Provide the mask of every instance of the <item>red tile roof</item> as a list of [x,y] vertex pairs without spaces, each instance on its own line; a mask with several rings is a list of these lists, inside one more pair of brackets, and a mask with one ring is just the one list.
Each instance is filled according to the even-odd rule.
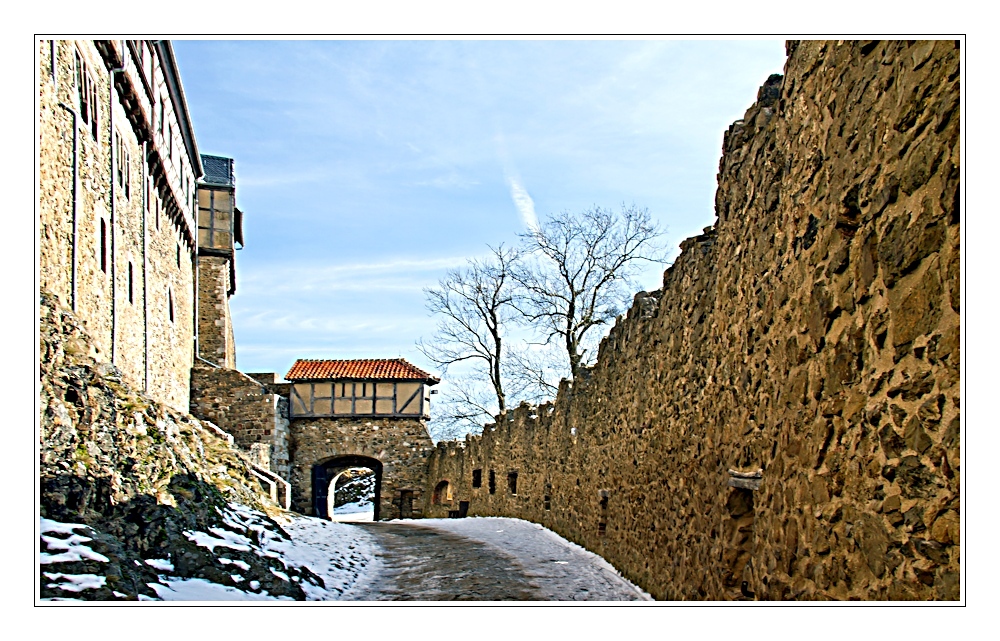
[[372,359],[338,360],[298,359],[284,378],[289,381],[344,379],[359,380],[420,380],[435,384],[440,383],[439,379],[401,359]]

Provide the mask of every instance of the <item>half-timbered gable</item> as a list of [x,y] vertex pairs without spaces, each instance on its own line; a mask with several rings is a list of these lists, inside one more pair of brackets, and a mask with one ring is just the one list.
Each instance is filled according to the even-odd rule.
[[439,379],[401,359],[319,360],[299,359],[285,377],[291,384],[290,412],[292,417],[371,417],[430,418],[429,387],[440,383]]

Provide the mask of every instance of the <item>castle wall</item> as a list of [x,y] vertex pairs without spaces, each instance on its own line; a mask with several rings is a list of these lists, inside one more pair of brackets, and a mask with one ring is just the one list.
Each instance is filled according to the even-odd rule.
[[292,495],[292,509],[304,514],[313,514],[312,466],[335,457],[353,455],[377,459],[383,464],[380,507],[380,519],[400,518],[400,493],[405,490],[413,494],[413,518],[422,517],[425,507],[423,489],[427,482],[427,461],[434,447],[423,421],[412,419],[387,419],[295,418],[290,421],[290,447]]
[[290,471],[288,450],[289,438],[287,399],[269,392],[261,383],[234,369],[212,367],[199,361],[191,371],[191,400],[190,413],[197,418],[210,421],[232,435],[236,446],[252,455],[256,463],[288,480]]
[[[743,580],[756,599],[958,599],[960,595],[960,379],[959,52],[956,42],[807,42],[791,42],[784,76],[765,83],[754,106],[726,133],[719,173],[715,228],[685,242],[660,291],[637,295],[636,303],[602,343],[596,366],[572,385],[563,384],[553,404],[515,410],[507,421],[465,441],[436,449],[429,463],[426,494],[443,478],[452,482],[455,502],[470,501],[470,515],[505,515],[533,520],[600,554],[658,599],[740,599]],[[474,470],[481,471],[481,488],[471,487]],[[507,485],[516,471],[516,495]]]
[[[121,41],[55,41],[39,41],[39,271],[41,288],[55,294],[63,305],[74,310],[91,337],[96,358],[116,364],[127,383],[180,410],[188,406],[188,372],[192,361],[193,311],[193,283],[191,265],[190,199],[184,196],[192,187],[192,165],[176,132],[170,143],[148,123],[150,103],[140,99],[148,93],[168,94],[160,67],[153,68],[151,88],[136,89],[136,63]],[[162,209],[162,227],[181,244],[181,257],[177,261],[177,241],[167,246],[159,242],[149,220]],[[86,67],[90,90],[80,100],[76,60],[77,54]],[[115,88],[111,88],[112,68],[123,64],[125,72],[115,72]],[[169,322],[169,302],[173,298],[174,320]],[[173,155],[164,161],[162,151],[169,146]],[[122,168],[113,163],[113,149]],[[172,109],[169,99],[161,103]]]

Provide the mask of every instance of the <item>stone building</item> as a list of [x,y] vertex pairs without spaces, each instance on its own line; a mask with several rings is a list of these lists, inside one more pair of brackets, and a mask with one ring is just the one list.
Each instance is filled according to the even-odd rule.
[[323,360],[299,359],[284,377],[290,382],[289,399],[291,477],[294,508],[300,512],[327,517],[329,489],[338,473],[350,467],[366,467],[375,473],[375,519],[419,517],[423,515],[427,462],[434,447],[427,430],[426,422],[430,417],[429,388],[440,380],[400,359]]
[[126,383],[175,408],[187,410],[189,397],[189,372],[193,362],[195,329],[194,260],[196,243],[194,213],[197,178],[203,171],[171,45],[168,41],[98,40],[50,40],[38,42],[39,228],[39,269],[41,289],[55,295],[63,306],[74,311],[93,340],[98,357],[116,365]]
[[[245,374],[236,369],[236,350],[229,302],[236,290],[235,251],[243,246],[243,214],[237,206],[234,159],[199,153],[170,41],[108,40],[39,40],[39,287],[75,313],[92,339],[96,357],[117,367],[127,385],[167,405],[212,422],[232,435],[234,444],[249,454],[269,483],[283,483],[289,499],[288,480],[296,480],[296,506],[304,512],[326,513],[313,507],[313,468],[329,471],[350,457],[378,472],[382,517],[422,514],[423,469],[432,446],[425,423],[430,414],[427,387],[439,381],[404,361],[348,361],[348,369],[329,379],[312,377],[297,363],[295,385],[278,382],[276,374]],[[298,461],[290,451],[290,413],[294,418]],[[342,395],[350,384],[352,397],[334,396],[334,380]],[[302,409],[304,386],[308,386],[309,411]]]

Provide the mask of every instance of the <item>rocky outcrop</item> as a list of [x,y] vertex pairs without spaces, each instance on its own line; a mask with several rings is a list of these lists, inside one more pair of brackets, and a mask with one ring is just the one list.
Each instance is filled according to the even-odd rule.
[[276,597],[304,598],[301,582],[322,583],[308,570],[286,566],[267,553],[267,542],[287,538],[280,526],[263,512],[276,509],[261,496],[259,483],[250,473],[246,457],[230,446],[222,430],[165,406],[128,388],[115,366],[93,360],[91,341],[72,314],[60,307],[53,296],[42,293],[39,310],[40,325],[39,464],[41,531],[41,598],[103,600],[156,598],[166,579],[202,578],[217,584]]
[[789,42],[785,75],[768,78],[751,109],[726,132],[716,197],[717,224],[681,244],[682,252],[664,276],[662,291],[642,294],[601,345],[597,364],[572,385],[563,384],[553,404],[520,408],[467,443],[441,446],[432,455],[426,492],[447,478],[458,501],[469,501],[469,514],[511,516],[535,520],[604,557],[658,599],[958,599],[960,595],[960,245],[959,50],[954,42]]

